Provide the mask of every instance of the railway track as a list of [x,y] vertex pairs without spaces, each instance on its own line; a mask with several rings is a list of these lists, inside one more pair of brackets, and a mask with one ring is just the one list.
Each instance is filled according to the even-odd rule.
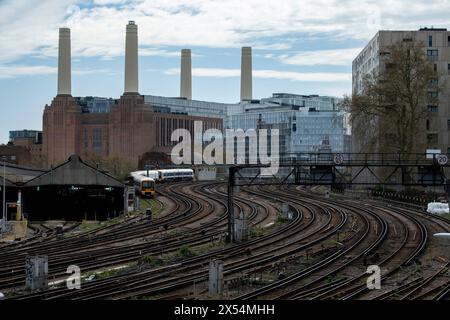
[[[227,274],[231,274],[245,270],[253,266],[259,266],[263,263],[270,263],[287,256],[299,250],[299,248],[290,249],[282,253],[273,254],[275,252],[280,251],[280,247],[275,247],[270,250],[267,249],[267,243],[273,243],[276,237],[280,237],[279,241],[285,240],[290,236],[288,230],[280,230],[261,239],[256,239],[241,245],[240,247],[252,247],[252,251],[256,251],[255,244],[259,242],[259,247],[262,249],[260,255],[255,255],[251,258],[241,259],[237,262],[226,264],[226,268],[228,268]],[[131,293],[133,296],[160,293],[170,289],[175,289],[191,283],[194,281],[200,282],[205,280],[207,269],[193,275],[191,274],[184,276],[181,280],[179,276],[175,282],[168,274],[164,276],[167,278],[159,282],[155,279],[147,279],[140,281],[145,283],[143,286],[135,287],[140,284],[134,281],[132,289],[125,289],[119,292],[115,291],[114,295],[109,292],[106,296],[98,294],[94,296],[90,295],[83,298],[96,298],[115,297],[124,298]],[[242,255],[242,251],[235,247],[226,250],[233,250],[233,253],[227,257],[228,259],[236,255]],[[290,224],[290,228],[297,227],[298,222],[302,220],[298,214],[296,220]],[[314,236],[317,232],[310,232],[311,233],[302,237],[305,238]],[[291,246],[295,247],[297,243],[294,238],[291,242]],[[220,253],[223,259],[226,252],[222,251]],[[210,258],[207,256],[201,257],[195,260],[201,259]],[[183,273],[187,272],[185,266],[181,266],[184,268]],[[334,232],[330,230],[326,237]],[[151,280],[155,281],[150,284],[147,283]],[[307,225],[311,225],[314,218]],[[323,228],[329,226],[326,223]],[[79,293],[76,298],[80,298]],[[266,243],[262,243],[265,239]]]
[[[234,252],[234,254],[242,254],[241,250],[238,249],[240,248],[230,248],[226,250]],[[192,258],[190,262],[195,262],[195,260],[204,259],[209,257],[205,256],[207,257],[203,256],[205,257],[199,257],[192,260]],[[224,198],[224,202],[226,201],[225,197],[222,198]],[[247,246],[251,244],[245,244]],[[221,252],[222,255],[225,252]],[[257,260],[255,263],[258,262]],[[280,234],[282,234],[281,231]]]
[[[197,229],[199,230],[190,229],[190,233],[181,239],[176,236],[172,237],[176,240],[171,243],[170,239],[162,239],[157,246],[153,242],[153,246],[146,244],[146,247],[152,247],[152,249],[145,250],[141,249],[138,256],[132,252],[124,257],[120,257],[120,261],[119,258],[116,253],[112,258],[108,250],[104,250],[103,254],[108,254],[105,263],[112,264],[123,263],[127,259],[138,258],[143,255],[150,253],[157,254],[160,252],[165,252],[170,249],[175,250],[184,244],[197,244],[207,242],[210,240],[211,235],[216,235],[217,233],[210,233],[221,226],[225,227],[226,214],[222,214],[219,218],[208,222],[203,222]],[[98,256],[96,261],[92,262],[92,266],[82,261],[83,268],[90,267],[95,268],[99,267]],[[208,214],[216,207],[210,204]],[[62,261],[63,266],[68,264],[67,259]],[[238,210],[242,210],[241,205],[237,204],[236,206]],[[251,215],[250,213],[250,218],[253,218],[255,209]],[[219,224],[220,220],[224,220],[222,224]],[[86,253],[81,258],[86,258]],[[160,244],[164,241],[164,245]],[[196,236],[197,233],[201,235]]]
[[[127,252],[133,256],[134,250],[142,250],[145,244],[130,246],[123,245],[118,247],[105,249],[108,245],[113,246],[118,243],[122,243],[126,241],[148,237],[159,233],[166,225],[179,226],[189,222],[195,215],[201,211],[202,207],[200,203],[192,201],[177,191],[169,190],[168,196],[176,199],[177,205],[172,212],[163,218],[152,223],[149,223],[143,219],[136,220],[135,218],[130,219],[122,225],[107,227],[78,235],[69,237],[63,240],[46,241],[41,244],[37,244],[4,250],[0,254],[0,287],[4,287],[5,283],[5,277],[12,284],[17,282],[11,280],[18,280],[23,279],[22,275],[24,271],[23,266],[24,256],[31,254],[45,254],[49,256],[50,265],[56,268],[62,267],[56,270],[50,267],[50,275],[65,274],[65,269],[70,264],[79,263],[85,267],[90,264],[95,268],[95,261],[92,261],[91,255],[95,254],[97,259],[103,257],[107,260],[108,257],[115,256],[121,253],[126,257]],[[123,263],[123,259],[119,261],[110,260],[111,264],[118,263]],[[18,277],[10,277],[18,272]],[[106,260],[106,264],[110,263]]]
[[[309,282],[300,287],[288,288],[281,294],[274,297],[280,299],[317,299],[332,298],[353,299],[368,291],[367,287],[365,283],[357,285],[354,284],[359,280],[365,279],[367,276],[364,272],[355,277],[353,275],[346,278],[342,278],[330,283],[324,283],[319,281],[336,274],[342,268],[338,268],[329,272],[323,273],[319,278]],[[403,219],[409,219],[415,226],[418,233],[414,233],[414,238],[418,235],[416,240],[412,240],[406,227],[404,237],[400,247],[394,251],[383,260],[378,262],[381,266],[395,259],[402,261],[392,268],[388,268],[383,279],[393,274],[401,268],[409,264],[418,257],[425,247],[428,239],[427,228],[423,222],[418,220],[413,212],[400,208],[396,208],[396,212],[378,208],[378,210],[382,210],[387,214],[392,214],[401,215]],[[272,285],[272,288],[265,288],[247,295],[242,296],[239,298],[254,298],[260,296],[261,293],[285,286],[284,282]],[[402,249],[414,243],[413,250],[409,250],[407,255],[401,258]],[[302,271],[297,274],[293,275],[291,279],[286,280],[283,282],[294,281],[302,277],[305,271]],[[448,285],[448,278],[441,283],[440,287],[443,292]],[[444,219],[439,217],[440,222],[446,222],[448,231],[448,222]],[[364,211],[367,206],[358,209]],[[352,206],[358,208],[354,202]],[[424,218],[432,220],[429,216]]]
[[[425,249],[434,243],[429,237],[430,231],[448,231],[450,224],[446,219],[421,213],[416,210],[376,201],[365,203],[348,199],[330,200],[295,188],[243,188],[236,196],[234,212],[246,214],[253,228],[266,226],[274,223],[282,203],[287,203],[293,216],[291,221],[270,230],[267,234],[253,238],[243,243],[209,249],[206,253],[177,260],[165,265],[133,269],[126,273],[99,280],[83,283],[81,290],[70,291],[63,287],[36,293],[17,295],[15,299],[109,299],[183,297],[191,297],[193,284],[197,289],[196,295],[207,297],[206,290],[209,260],[218,258],[224,261],[224,277],[227,282],[237,278],[252,278],[265,272],[273,272],[275,265],[285,265],[293,261],[301,261],[302,266],[267,285],[260,284],[257,290],[245,287],[229,292],[229,298],[237,299],[445,299],[449,296],[448,255],[443,258],[444,262],[428,273],[400,284],[393,281],[400,273],[417,265],[423,257]],[[227,204],[225,185],[218,183],[181,183],[161,187],[161,194],[175,203],[171,211],[151,223],[138,219],[88,235],[79,235],[57,246],[59,253],[52,253],[51,274],[64,276],[63,267],[69,263],[80,263],[83,270],[93,270],[130,263],[146,256],[156,256],[175,252],[182,246],[200,247],[225,236],[227,221]],[[19,267],[22,259],[13,260],[16,253],[44,252],[59,242],[51,239],[41,245],[32,243],[0,253]],[[368,290],[365,284],[367,264],[375,261],[383,271],[382,283],[385,288],[384,292]],[[18,286],[24,275],[18,274],[14,277],[0,277],[0,286]],[[66,252],[92,236],[93,242],[79,248],[76,255]],[[138,243],[126,243],[137,239],[146,239]],[[0,262],[0,272],[6,263]],[[317,257],[306,262],[309,256]],[[116,239],[111,235],[117,232]]]

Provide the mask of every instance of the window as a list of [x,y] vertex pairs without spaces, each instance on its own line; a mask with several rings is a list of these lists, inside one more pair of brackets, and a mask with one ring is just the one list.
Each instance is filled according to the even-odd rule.
[[438,142],[438,134],[432,133],[434,134],[428,134],[427,136],[428,144],[430,144],[432,146],[436,145]]
[[450,64],[448,64],[448,74],[450,74]]
[[438,50],[434,49],[429,49],[431,50],[427,50],[427,55],[429,60],[437,60],[438,58]]
[[427,131],[430,130],[430,121],[428,118],[426,121],[426,129]]
[[450,130],[450,119],[448,119],[447,122],[447,129]]
[[88,148],[88,135],[87,128],[84,128],[83,132],[83,136],[84,148]]
[[434,91],[428,91],[428,98],[433,99],[437,99],[438,97],[438,92]]
[[432,35],[429,35],[428,38],[428,46],[431,47],[432,47],[433,38]]
[[450,36],[448,36],[448,46],[450,46]]
[[437,72],[437,64],[434,64],[434,71]]
[[100,149],[102,146],[102,129],[100,128],[94,128],[93,131],[93,148],[96,149]]
[[437,113],[438,111],[438,106],[432,105],[428,105],[428,111],[430,112]]
[[429,80],[429,84],[432,86],[437,86],[438,84],[438,78],[432,78]]

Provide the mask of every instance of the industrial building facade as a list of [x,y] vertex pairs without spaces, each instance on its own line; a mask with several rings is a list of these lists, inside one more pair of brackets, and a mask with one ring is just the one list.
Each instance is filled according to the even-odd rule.
[[339,98],[312,95],[308,96],[275,92],[272,97],[254,100],[252,96],[252,52],[250,47],[242,47],[241,72],[241,102],[232,104],[192,100],[191,67],[191,51],[183,48],[181,55],[180,97],[164,97],[149,95],[140,95],[138,85],[138,61],[137,26],[131,21],[126,27],[125,70],[125,93],[118,99],[95,97],[71,97],[71,83],[70,30],[66,28],[60,28],[58,67],[58,93],[50,105],[45,106],[43,117],[43,138],[42,153],[48,167],[56,165],[64,161],[72,154],[82,155],[94,153],[102,157],[115,156],[126,159],[136,166],[146,162],[149,154],[158,153],[169,155],[176,142],[171,141],[171,133],[177,129],[186,129],[193,133],[194,121],[201,121],[203,125],[203,132],[209,129],[245,129],[272,128],[280,130],[280,149],[282,156],[295,153],[316,152],[323,148],[327,148],[334,152],[348,152],[347,114],[338,109]]
[[[362,93],[363,87],[363,81],[365,76],[371,74],[377,74],[383,70],[385,66],[385,59],[389,57],[389,47],[402,41],[410,41],[421,42],[425,47],[427,59],[433,63],[437,76],[435,83],[431,83],[429,88],[428,95],[438,97],[438,104],[427,104],[428,116],[426,120],[426,130],[424,140],[426,139],[428,148],[439,149],[443,152],[450,153],[450,37],[450,32],[445,29],[435,29],[423,28],[418,31],[379,31],[354,60],[352,66],[352,90],[354,94]],[[353,152],[359,152],[361,147],[359,142],[353,139]],[[436,85],[441,86],[441,93],[436,91]]]
[[143,95],[129,96],[123,95],[117,105],[113,105],[110,112],[102,113],[83,113],[72,97],[68,96],[56,96],[51,105],[45,107],[43,125],[44,138],[43,151],[48,165],[59,163],[72,154],[78,154],[95,153],[103,157],[112,156],[118,156],[124,158],[137,165],[140,157],[147,152],[160,152],[169,153],[175,142],[171,141],[171,132],[178,128],[191,129],[194,125],[194,121],[202,121],[204,131],[211,128],[222,129],[222,118],[197,117],[175,114],[158,113],[153,111],[151,106],[144,103]]
[[188,129],[193,128],[194,121],[202,121],[204,130],[213,128],[222,130],[223,124],[222,118],[212,118],[155,112],[150,104],[146,104],[143,96],[139,94],[138,85],[138,60],[137,27],[131,20],[126,28],[125,77],[125,92],[114,104],[109,100],[104,101],[103,106],[99,108],[81,99],[75,99],[71,94],[71,56],[70,29],[61,28],[59,36],[58,77],[58,93],[50,105],[45,106],[43,117],[43,147],[42,152],[46,160],[47,166],[56,165],[64,161],[72,154],[82,155],[86,153],[94,152],[101,156],[117,156],[127,160],[136,166],[144,153],[153,152],[161,152],[170,153],[172,145],[176,143],[171,141],[171,132],[178,128]]

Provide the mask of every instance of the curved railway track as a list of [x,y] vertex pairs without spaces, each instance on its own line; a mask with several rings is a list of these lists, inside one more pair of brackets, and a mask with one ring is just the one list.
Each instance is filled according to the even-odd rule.
[[[232,299],[447,299],[449,295],[449,280],[448,269],[450,256],[438,248],[430,233],[438,231],[449,232],[450,224],[446,218],[425,214],[415,209],[371,200],[365,203],[345,198],[329,200],[300,188],[286,187],[242,187],[235,199],[235,212],[244,214],[249,220],[250,227],[268,231],[239,244],[213,247],[198,256],[179,258],[164,265],[131,268],[129,272],[90,282],[83,282],[81,290],[70,290],[60,287],[42,292],[15,295],[14,299],[105,299],[190,297],[193,285],[197,288],[196,296],[207,297],[208,262],[217,258],[224,262],[224,277],[228,284],[235,279],[254,279],[258,274],[279,272],[279,277],[269,284],[257,283],[257,288],[244,284],[227,294]],[[52,236],[41,243],[35,239],[1,249],[0,255],[0,288],[17,288],[24,284],[23,260],[26,255],[39,253],[49,255],[50,277],[63,277],[68,264],[77,264],[85,271],[114,267],[137,261],[143,257],[174,253],[183,246],[201,247],[225,237],[228,210],[225,184],[213,182],[198,183],[181,183],[160,186],[159,193],[174,204],[151,223],[143,217],[130,217],[124,222],[59,240]],[[381,268],[383,290],[368,290],[366,284],[368,264],[377,264]],[[410,271],[429,260],[430,250],[438,252],[441,261],[428,271],[416,274]],[[293,219],[282,224],[276,224],[281,204],[287,204]],[[295,263],[301,261],[299,266],[280,272],[280,267]],[[406,277],[400,283],[398,277]]]
[[[401,222],[404,229],[403,233],[404,237],[399,248],[393,251],[383,259],[377,262],[378,265],[383,266],[390,263],[391,265],[384,270],[382,280],[386,279],[397,271],[411,263],[414,260],[423,252],[428,240],[428,236],[427,227],[424,222],[417,218],[416,215],[422,216],[422,214],[401,208],[392,209],[380,208],[375,209],[383,212],[386,220],[386,215],[396,215],[398,220],[403,219]],[[298,287],[293,286],[286,288],[282,294],[278,294],[273,298],[284,299],[325,299],[329,298],[338,299],[354,299],[359,297],[369,291],[365,283],[355,285],[358,281],[365,280],[368,275],[364,272],[358,275],[345,278],[341,278],[331,283],[324,283],[319,281],[334,275],[342,269],[340,267],[329,272],[324,273],[317,279],[308,282],[302,286]],[[267,288],[239,297],[242,298],[254,298],[259,297],[261,292],[269,292],[277,288],[283,288],[286,284],[282,282],[272,285],[272,288]],[[436,217],[424,216],[423,218],[436,224],[443,229],[442,231],[448,230],[448,221],[440,217]],[[448,276],[446,280],[442,280],[439,287],[444,293],[449,284]],[[367,211],[367,204],[363,207],[356,202],[352,202],[352,207],[357,208],[362,212]],[[296,274],[292,275],[292,281],[299,279],[303,276],[304,270]],[[372,249],[366,251],[365,255],[371,252]],[[412,251],[406,248],[412,246]],[[424,281],[421,283],[425,284],[428,282]],[[302,194],[305,198],[308,195]],[[436,273],[441,274],[442,270]],[[414,232],[410,232],[410,227]],[[397,231],[394,226],[395,234]],[[447,262],[449,258],[447,253]],[[367,296],[363,298],[371,298]]]
[[[212,220],[205,219],[222,204],[211,196],[209,200],[205,198],[201,201],[190,199],[178,191],[171,190],[178,201],[181,200],[186,204],[181,213],[173,216],[169,215],[170,219],[159,220],[152,223],[142,222],[135,226],[131,225],[127,228],[122,227],[118,233],[115,228],[113,234],[114,240],[102,235],[90,239],[89,243],[80,246],[80,241],[73,242],[68,240],[63,243],[48,243],[33,250],[33,254],[39,253],[49,255],[50,276],[64,275],[67,265],[76,264],[83,270],[89,270],[134,261],[145,255],[163,253],[177,250],[184,244],[195,244],[208,243],[212,237],[223,233],[226,217],[225,211]],[[3,272],[4,278],[0,277],[0,282],[3,286],[16,284],[20,285],[23,279],[22,270],[23,258],[18,257],[18,253],[24,256],[31,253],[28,249],[22,248],[0,255],[3,259],[1,265],[11,270],[11,264],[17,262],[17,269],[16,276],[10,276],[12,272]],[[252,221],[255,216],[256,212],[252,205],[237,202],[236,210],[251,211],[248,216]],[[111,244],[121,243],[131,237],[135,239],[144,237],[145,241],[138,244],[122,245],[118,247],[108,248]],[[176,227],[183,228],[184,234],[167,234]],[[194,189],[203,188],[209,185],[199,185]],[[155,237],[148,239],[150,230]],[[71,252],[72,248],[76,248],[77,252]],[[164,233],[164,237],[158,236]],[[181,207],[177,206],[175,211]],[[242,208],[245,204],[247,208]],[[80,238],[85,240],[84,236]]]

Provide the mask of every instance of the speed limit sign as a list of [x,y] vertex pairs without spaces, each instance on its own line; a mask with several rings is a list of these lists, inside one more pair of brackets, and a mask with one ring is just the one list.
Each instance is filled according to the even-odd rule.
[[443,154],[437,154],[436,156],[436,160],[439,165],[446,165],[448,163],[448,159],[447,155]]
[[343,155],[338,153],[334,155],[333,160],[336,165],[340,165],[344,162],[344,158]]

